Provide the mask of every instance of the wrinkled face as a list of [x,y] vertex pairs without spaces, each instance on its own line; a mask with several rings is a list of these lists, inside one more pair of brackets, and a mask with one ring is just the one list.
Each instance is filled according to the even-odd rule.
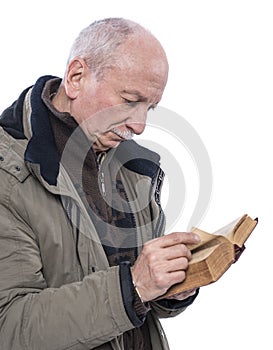
[[93,142],[93,149],[97,152],[104,151],[115,147],[121,142],[126,139],[130,139],[134,134],[141,134],[144,130],[146,122],[147,111],[152,108],[155,108],[162,96],[167,81],[168,69],[168,64],[164,53],[160,46],[153,48],[152,44],[147,47],[142,47],[141,43],[136,47],[135,43],[131,49],[129,44],[119,52],[119,60],[117,65],[105,70],[102,77],[98,80],[86,65],[84,78],[81,82],[80,92],[70,105],[70,112],[81,126],[87,137]]

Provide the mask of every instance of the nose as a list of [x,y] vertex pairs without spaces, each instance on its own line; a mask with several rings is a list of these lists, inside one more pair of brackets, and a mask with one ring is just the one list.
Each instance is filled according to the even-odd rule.
[[130,122],[126,123],[127,128],[131,130],[134,134],[138,135],[142,134],[146,126],[146,123],[140,122]]
[[139,135],[143,132],[146,126],[147,114],[147,108],[146,108],[143,106],[138,106],[142,108],[137,108],[134,112],[133,114],[132,112],[126,122],[126,125],[134,134]]

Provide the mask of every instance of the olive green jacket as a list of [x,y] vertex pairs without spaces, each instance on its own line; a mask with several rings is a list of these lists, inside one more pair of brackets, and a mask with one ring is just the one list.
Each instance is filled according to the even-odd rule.
[[[134,327],[125,310],[121,290],[119,266],[110,267],[94,226],[83,202],[74,187],[65,169],[60,165],[56,184],[50,184],[41,174],[41,165],[26,159],[26,153],[33,135],[33,126],[31,120],[33,91],[29,89],[22,99],[22,128],[25,138],[11,136],[7,128],[0,128],[0,346],[1,350],[44,350],[123,349],[122,334]],[[151,195],[151,204],[147,207],[135,211],[138,244],[140,250],[144,242],[154,237],[156,228],[163,217],[155,196]],[[171,309],[165,308],[154,301],[147,315],[153,350],[168,349],[167,342],[158,318],[177,315],[186,308]],[[151,177],[136,173],[115,162],[114,167],[120,168],[126,192],[130,200],[135,199],[135,185],[140,179],[143,197],[158,191],[159,169],[154,182]],[[17,105],[13,113],[19,113]]]

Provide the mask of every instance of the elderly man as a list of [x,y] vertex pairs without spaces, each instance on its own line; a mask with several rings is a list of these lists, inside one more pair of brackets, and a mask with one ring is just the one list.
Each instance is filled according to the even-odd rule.
[[198,291],[193,290],[168,299],[155,300],[166,292],[170,286],[184,280],[191,255],[187,245],[197,243],[199,238],[191,233],[176,232],[164,236],[164,216],[160,205],[159,196],[163,173],[159,166],[159,156],[131,140],[134,134],[141,134],[145,127],[147,111],[159,103],[167,81],[168,65],[164,50],[155,37],[139,25],[126,19],[110,18],[93,23],[81,32],[72,47],[64,78],[46,76],[39,78],[35,85],[23,91],[18,100],[3,112],[0,121],[0,336],[1,350],[122,349],[169,349],[158,318],[176,316],[194,301]]

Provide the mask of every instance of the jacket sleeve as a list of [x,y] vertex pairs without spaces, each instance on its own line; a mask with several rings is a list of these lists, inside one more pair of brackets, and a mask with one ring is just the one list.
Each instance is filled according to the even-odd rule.
[[179,301],[180,300],[164,299],[152,302],[151,303],[151,307],[156,313],[159,318],[164,318],[173,317],[178,315],[184,311],[186,310],[186,308],[192,304],[199,293],[199,289],[197,289],[195,294],[183,300]]
[[96,347],[109,341],[133,327],[124,307],[120,283],[119,267],[114,267],[88,275],[80,282],[69,283],[58,288],[48,288],[43,273],[43,264],[40,254],[39,245],[27,223],[14,212],[10,206],[6,188],[4,193],[1,189],[0,204],[0,342],[2,350],[35,350],[39,349],[48,350],[66,349],[73,350],[79,350]]

